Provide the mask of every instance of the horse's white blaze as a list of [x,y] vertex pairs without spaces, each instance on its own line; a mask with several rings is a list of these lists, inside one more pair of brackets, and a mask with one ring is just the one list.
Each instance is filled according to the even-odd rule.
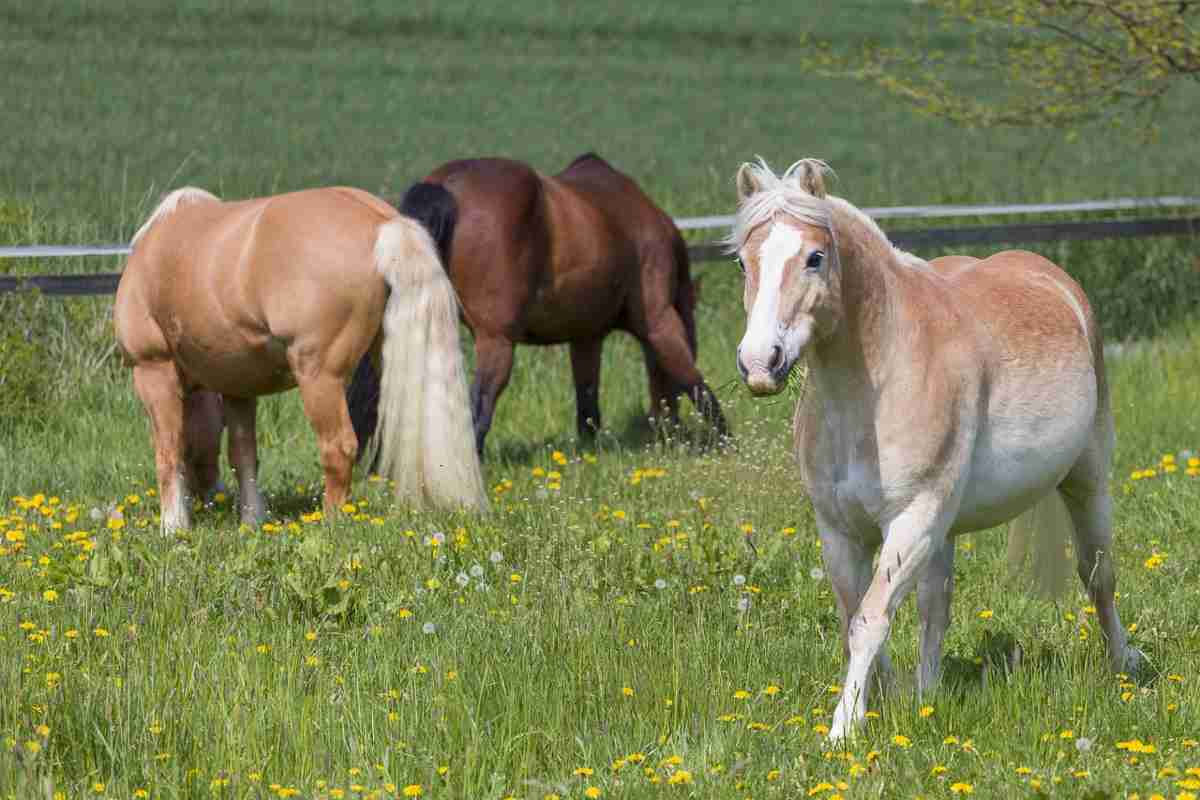
[[764,378],[771,380],[769,367],[775,347],[783,347],[783,339],[787,332],[779,316],[782,287],[788,263],[800,253],[804,244],[804,234],[797,228],[787,224],[775,223],[758,250],[759,263],[758,287],[754,303],[740,348],[742,360],[751,381]]

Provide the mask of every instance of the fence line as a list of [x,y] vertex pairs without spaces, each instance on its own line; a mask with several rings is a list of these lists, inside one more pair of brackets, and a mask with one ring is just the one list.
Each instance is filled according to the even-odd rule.
[[[900,218],[943,218],[1062,213],[1079,213],[1126,210],[1175,208],[1200,206],[1200,197],[1178,196],[1166,196],[1154,198],[1120,198],[1104,201],[1090,201],[1036,204],[951,205],[927,206],[905,206],[864,208],[860,210],[877,220]],[[706,229],[733,226],[734,216],[706,216],[700,217],[675,219],[676,226],[682,230]]]
[[[1007,243],[1024,243],[1166,236],[1200,236],[1200,216],[1152,219],[1033,223],[898,230],[887,231],[892,243],[903,248],[936,247]],[[864,210],[876,218],[983,216],[1118,210],[1125,209],[1200,206],[1200,198],[1178,197],[1140,199],[1129,198],[1097,202],[1027,205],[896,207]],[[121,273],[94,273],[79,275],[0,276],[0,293],[36,288],[46,295],[63,296],[105,295],[115,292]],[[66,246],[39,245],[20,247],[0,247],[0,258],[105,255],[123,255],[131,252],[128,245]],[[728,258],[720,242],[707,242],[688,246],[689,256],[696,263]],[[731,223],[732,217],[701,217],[675,220],[678,226],[686,230],[722,227]]]

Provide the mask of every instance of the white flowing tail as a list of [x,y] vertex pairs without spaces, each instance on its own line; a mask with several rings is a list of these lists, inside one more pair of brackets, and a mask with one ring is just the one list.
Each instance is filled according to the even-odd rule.
[[401,215],[381,225],[375,247],[376,265],[391,289],[384,316],[378,424],[370,447],[379,452],[378,473],[395,481],[397,497],[419,506],[486,510],[489,506],[475,444],[458,327],[458,299],[440,260],[432,238],[420,223]]
[[1010,522],[1008,538],[1008,558],[1011,567],[1020,567],[1029,555],[1032,559],[1031,568],[1037,593],[1048,598],[1058,597],[1064,592],[1073,562],[1068,554],[1066,545],[1074,530],[1074,524],[1058,491],[1053,489],[1034,506]]

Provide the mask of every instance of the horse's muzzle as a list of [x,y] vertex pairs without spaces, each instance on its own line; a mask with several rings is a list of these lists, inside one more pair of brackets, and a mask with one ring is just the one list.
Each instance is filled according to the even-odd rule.
[[761,359],[755,360],[748,366],[743,358],[741,347],[738,348],[736,361],[739,372],[751,393],[757,396],[764,396],[776,394],[785,386],[787,374],[791,365],[785,358],[782,346],[775,344],[765,364]]

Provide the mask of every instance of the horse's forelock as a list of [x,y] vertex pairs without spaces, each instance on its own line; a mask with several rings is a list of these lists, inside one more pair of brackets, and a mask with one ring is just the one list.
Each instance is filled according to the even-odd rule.
[[742,248],[751,231],[779,213],[784,213],[803,223],[830,230],[832,226],[830,206],[825,197],[824,176],[832,171],[824,162],[816,159],[804,159],[795,163],[780,177],[773,172],[765,160],[759,157],[757,163],[746,162],[738,172],[739,187],[754,187],[754,191],[741,198],[731,233],[721,241],[727,252],[734,253]]

